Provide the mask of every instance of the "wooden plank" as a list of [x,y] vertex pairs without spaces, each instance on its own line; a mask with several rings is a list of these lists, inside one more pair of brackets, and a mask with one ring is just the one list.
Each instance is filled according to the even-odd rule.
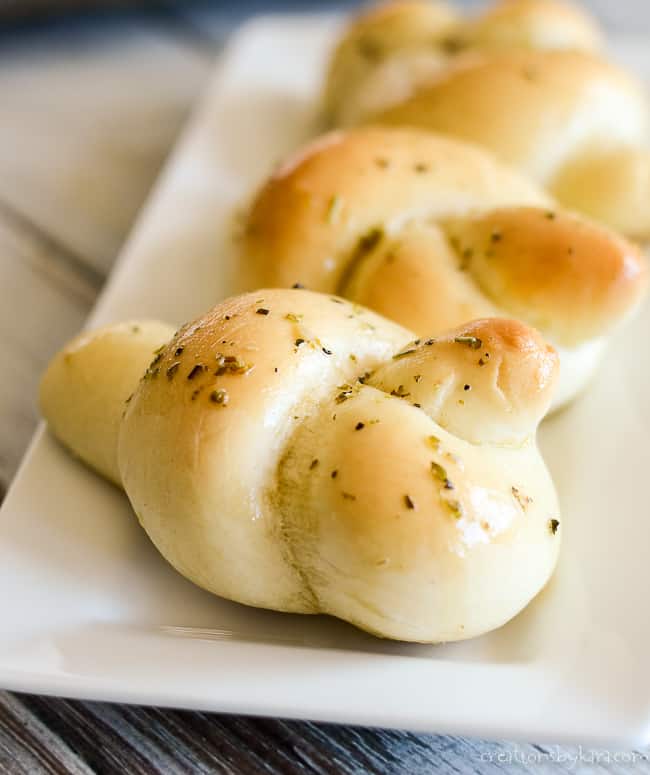
[[57,734],[53,732],[23,705],[18,698],[7,693],[0,693],[0,772],[16,775],[36,775],[40,773],[69,773],[73,775],[90,775],[92,771],[77,753],[71,750]]
[[153,24],[143,24],[141,17],[115,16],[98,25],[89,21],[20,30],[13,34],[0,35],[0,93],[2,97],[2,120],[0,124],[0,198],[28,216],[44,230],[88,261],[98,271],[107,272],[158,171],[210,71],[211,59],[182,44],[159,15]]
[[10,481],[37,421],[35,398],[39,375],[54,351],[81,326],[123,241],[212,66],[211,59],[188,43],[167,14],[148,17],[128,15],[113,18],[98,26],[86,21],[0,34],[0,92],[2,96],[2,119],[0,123],[0,260],[2,303],[0,307],[0,358],[8,375],[0,384],[0,482]]
[[37,422],[36,397],[38,379],[48,360],[65,340],[80,328],[95,298],[103,279],[101,275],[83,265],[82,260],[69,252],[52,238],[43,234],[27,219],[0,203],[0,275],[2,279],[2,302],[0,306],[0,361],[3,365],[3,377],[0,381],[0,427],[4,430],[0,436],[0,481],[7,483],[15,471]]
[[268,775],[344,775],[414,773],[491,773],[549,775],[553,773],[613,773],[619,775],[633,771],[641,774],[650,772],[649,751],[627,751],[610,748],[568,746],[564,747],[493,742],[448,736],[418,735],[406,732],[190,712],[52,699],[20,695],[21,714],[29,713],[46,729],[56,729],[62,745],[72,750],[96,772],[163,773],[167,775],[182,775],[194,773],[264,773]]

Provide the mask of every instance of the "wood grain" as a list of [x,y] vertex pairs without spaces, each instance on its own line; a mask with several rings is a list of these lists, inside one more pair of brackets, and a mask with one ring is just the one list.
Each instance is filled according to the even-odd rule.
[[81,327],[103,281],[103,276],[52,237],[45,234],[28,219],[0,201],[0,275],[2,279],[2,302],[0,308],[1,355],[4,366],[4,377],[0,382],[0,427],[11,430],[3,433],[0,448],[0,482],[8,482],[13,474],[34,430],[37,419],[35,398],[38,376],[63,339],[69,337]]
[[0,33],[0,93],[2,97],[0,128],[0,199],[22,213],[104,275],[113,262],[125,236],[186,117],[212,67],[212,56],[190,42],[166,14],[156,13],[113,16],[99,23],[90,19]]
[[[37,422],[35,399],[38,377],[51,354],[82,324],[144,199],[191,106],[212,68],[211,59],[234,24],[261,4],[249,0],[220,10],[213,5],[169,2],[150,11],[110,17],[100,25],[87,20],[0,34],[0,353],[6,376],[0,383],[0,501]],[[632,772],[629,762],[613,762],[614,755],[632,757],[632,752],[601,752],[606,763],[576,762],[577,749],[514,744],[307,723],[82,702],[0,692],[0,773],[240,773],[340,775],[411,773],[469,773]],[[632,7],[595,0],[607,12],[626,18]],[[639,751],[633,772],[650,772]],[[644,0],[645,15],[634,17],[647,26],[650,13]]]
[[[182,775],[189,773],[263,773],[267,775],[343,775],[415,773],[605,773],[650,772],[647,752],[490,742],[447,736],[418,735],[394,730],[377,730],[319,724],[72,701],[21,695],[0,695],[0,771],[21,773],[80,772]],[[9,730],[13,736],[13,760],[7,758],[1,735]]]

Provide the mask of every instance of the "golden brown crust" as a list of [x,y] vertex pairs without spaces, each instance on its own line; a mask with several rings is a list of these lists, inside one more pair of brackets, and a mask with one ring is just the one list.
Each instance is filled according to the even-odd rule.
[[[542,52],[518,51],[485,57],[460,59],[426,87],[421,88],[412,98],[371,119],[380,123],[416,126],[458,137],[487,148],[504,161],[517,167],[545,185],[549,184],[564,163],[598,145],[607,147],[644,143],[648,127],[648,107],[645,92],[638,82],[619,68],[599,58],[583,53],[567,51]],[[594,110],[593,93],[598,93],[598,110]]]
[[[95,387],[102,398],[85,418],[87,436],[107,445],[106,458],[118,459],[121,481],[142,525],[166,559],[191,580],[214,593],[252,605],[303,613],[327,612],[384,637],[429,642],[470,638],[505,623],[535,596],[554,568],[561,539],[547,527],[559,510],[552,484],[534,442],[534,430],[548,403],[556,362],[535,333],[509,321],[482,321],[421,347],[416,356],[407,351],[410,332],[340,299],[298,290],[264,290],[228,300],[180,331],[152,359],[121,420],[117,457],[113,436],[100,433],[105,407],[124,406],[121,380],[97,381],[94,350],[110,339],[126,345],[101,372],[116,374],[131,354],[140,364],[151,359],[149,343],[117,328],[87,336],[77,350],[71,396]],[[449,388],[441,399],[435,369],[461,385],[472,373],[472,390],[462,407]],[[423,394],[422,404],[378,381],[398,375]],[[483,368],[476,363],[472,336],[480,336],[495,365]],[[51,427],[59,429],[80,407],[59,405]],[[547,384],[535,376],[528,363],[536,357],[550,366]]]
[[404,349],[400,355],[374,372],[368,383],[388,393],[400,395],[408,391],[408,400],[418,406],[448,431],[473,443],[521,444],[529,437],[532,418],[544,415],[548,409],[559,372],[559,362],[555,350],[546,343],[538,332],[515,320],[491,318],[468,323],[433,339],[423,340]]
[[[214,593],[247,604],[292,612],[332,614],[383,637],[429,642],[466,639],[500,626],[527,604],[548,580],[558,556],[560,536],[548,523],[559,516],[553,485],[534,442],[535,428],[547,408],[557,368],[556,357],[536,333],[513,321],[483,320],[429,342],[407,344],[412,333],[341,299],[300,290],[264,290],[227,300],[179,332],[152,357],[148,336],[162,333],[155,324],[141,324],[145,337],[119,326],[87,335],[75,345],[76,367],[66,381],[73,403],[57,403],[47,419],[70,442],[69,425],[80,428],[78,413],[99,457],[118,461],[121,481],[144,529],[168,561],[192,581]],[[130,374],[135,391],[119,425],[119,449],[115,451],[115,433],[103,434],[104,415],[124,407],[122,365]],[[151,363],[138,384],[129,361]],[[105,361],[98,380],[96,363],[98,349]],[[86,390],[86,407],[74,400]]]
[[573,348],[606,334],[636,307],[647,287],[647,261],[632,244],[600,226],[556,208],[539,191],[471,146],[412,129],[366,128],[331,134],[317,141],[281,167],[256,198],[248,220],[242,260],[250,287],[264,285],[287,286],[299,282],[317,291],[341,293],[425,335],[482,316],[511,314],[535,325],[558,344]]
[[248,274],[248,287],[267,285],[285,287],[298,282],[318,291],[336,292],[345,278],[351,258],[367,251],[379,236],[399,230],[400,224],[413,219],[435,220],[492,208],[518,204],[545,205],[550,201],[537,189],[515,173],[495,163],[488,155],[463,143],[418,130],[369,127],[327,135],[300,151],[277,171],[257,195],[248,217],[243,244],[243,271]]
[[[421,39],[414,34],[427,3],[399,2],[371,10],[349,26],[332,59],[326,89],[327,112],[335,125],[350,126],[368,123],[421,127],[448,134],[484,146],[507,163],[518,168],[549,189],[566,206],[589,215],[636,239],[650,239],[650,209],[647,204],[650,193],[650,110],[644,84],[615,65],[597,56],[603,37],[593,18],[573,5],[553,0],[500,0],[477,17],[457,20],[437,36],[426,32]],[[373,56],[360,65],[358,47],[366,35],[380,41]]]
[[489,298],[468,273],[468,258],[451,243],[446,233],[437,224],[416,223],[403,227],[395,237],[385,237],[357,263],[354,271],[349,273],[348,280],[341,289],[342,295],[368,307],[391,319],[400,320],[403,325],[417,332],[433,332],[461,324],[472,319],[502,314],[502,309],[497,302]]
[[467,259],[468,269],[489,297],[513,314],[523,318],[566,346],[572,346],[601,335],[638,305],[648,286],[648,263],[637,247],[614,233],[574,215],[560,211],[531,208],[514,208],[493,211],[475,218],[446,224],[446,229]]

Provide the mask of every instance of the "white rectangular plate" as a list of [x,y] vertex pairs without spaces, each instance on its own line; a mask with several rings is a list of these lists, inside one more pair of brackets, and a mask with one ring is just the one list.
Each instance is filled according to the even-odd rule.
[[[473,641],[440,647],[411,646],[377,640],[330,618],[281,615],[242,607],[211,596],[182,579],[157,554],[137,524],[123,495],[72,459],[41,429],[2,508],[0,523],[0,686],[9,689],[89,698],[513,738],[558,740],[650,742],[650,625],[646,600],[650,584],[650,509],[647,486],[650,460],[650,315],[647,307],[640,319],[617,340],[591,393],[543,426],[542,443],[562,499],[564,543],[559,569],[551,584],[523,614],[498,631]],[[333,20],[317,17],[260,19],[240,31],[222,60],[216,80],[173,157],[120,260],[90,325],[131,317],[153,316],[179,323],[199,313],[232,291],[229,239],[232,210],[283,154],[310,134],[323,57],[333,34]],[[648,66],[644,43],[621,49],[626,59]]]

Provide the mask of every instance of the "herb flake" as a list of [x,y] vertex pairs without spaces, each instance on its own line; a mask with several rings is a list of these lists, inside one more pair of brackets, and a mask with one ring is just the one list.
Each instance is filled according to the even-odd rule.
[[481,348],[483,343],[481,339],[477,337],[470,335],[462,335],[454,338],[454,342],[460,344],[467,346],[474,350],[477,350]]

